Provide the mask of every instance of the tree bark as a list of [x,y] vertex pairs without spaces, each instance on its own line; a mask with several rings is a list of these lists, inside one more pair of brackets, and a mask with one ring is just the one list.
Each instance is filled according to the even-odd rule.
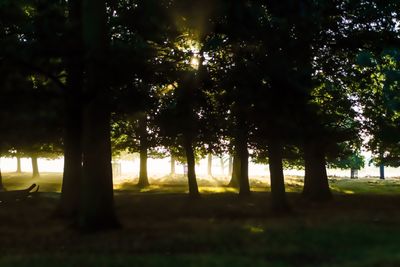
[[270,142],[268,149],[269,163],[270,176],[271,184],[271,199],[272,209],[277,212],[286,212],[290,209],[286,198],[284,178],[282,160],[282,144],[277,140],[272,141],[274,142]]
[[306,143],[304,147],[305,173],[304,185],[303,192],[303,196],[310,200],[315,201],[323,201],[330,200],[332,196],[329,186],[326,169],[326,162],[324,153],[322,148],[316,143]]
[[143,114],[139,119],[138,125],[139,123],[140,144],[140,164],[139,179],[138,186],[144,187],[149,185],[147,168],[148,152],[148,146],[147,125],[147,121],[146,114]]
[[175,158],[172,154],[171,156],[170,161],[170,175],[173,176],[176,174],[175,165]]
[[236,188],[239,188],[239,184],[240,168],[240,161],[238,157],[237,156],[233,156],[232,159],[232,166],[231,179],[228,185],[228,186]]
[[83,77],[84,68],[83,59],[83,43],[82,36],[81,1],[77,0],[69,0],[68,5],[69,15],[68,20],[70,27],[69,38],[65,41],[70,43],[70,49],[76,52],[65,59],[67,75],[64,105],[65,116],[64,137],[64,167],[61,194],[59,205],[57,210],[57,214],[62,217],[72,217],[78,214],[80,200],[82,179],[82,103]]
[[81,124],[74,126],[73,125],[81,121],[81,117],[76,115],[76,120],[73,120],[74,115],[69,114],[66,119],[67,120],[64,135],[64,168],[60,201],[58,209],[58,212],[61,217],[71,217],[77,215],[79,208],[82,180],[82,155],[81,132]]
[[2,176],[1,167],[0,170],[0,191],[5,191],[4,184],[3,183]]
[[40,176],[38,165],[38,160],[37,156],[31,156],[32,168],[32,177],[35,178],[39,178]]
[[231,176],[233,171],[233,156],[231,155],[229,155],[228,164],[228,176]]
[[87,98],[83,111],[83,174],[82,199],[82,206],[79,218],[79,225],[82,230],[91,231],[110,229],[119,227],[114,208],[113,183],[112,177],[111,154],[110,127],[110,117],[108,89],[109,84],[107,77],[108,73],[107,66],[108,45],[109,41],[106,22],[106,7],[105,0],[83,0],[83,34],[86,47],[86,65],[87,81],[85,91]]
[[357,179],[358,177],[358,170],[354,169],[351,169],[351,173],[350,178],[353,179]]
[[221,171],[221,172],[224,177],[225,171],[225,164],[224,159],[221,155],[220,159]]
[[248,159],[249,155],[248,150],[246,144],[246,148],[241,151],[240,158],[240,173],[239,182],[240,188],[239,193],[241,196],[245,196],[250,195],[250,186],[248,172]]
[[21,166],[21,157],[18,156],[16,157],[17,161],[17,168],[16,172],[17,174],[21,174],[22,173]]
[[212,176],[212,155],[210,152],[208,155],[208,159],[207,172],[208,176]]
[[380,174],[380,179],[383,180],[385,179],[385,175],[384,168],[385,167],[384,164],[380,164],[379,166]]
[[190,196],[195,198],[199,196],[199,194],[196,176],[195,169],[195,158],[191,138],[190,138],[186,136],[184,142],[184,146],[187,160],[188,170],[188,176],[189,194]]
[[238,158],[240,166],[238,171],[239,177],[239,195],[242,196],[246,196],[250,195],[250,187],[248,173],[248,162],[249,154],[247,144],[247,138],[246,134],[242,131],[242,127],[240,127],[239,133],[236,138],[235,155]]

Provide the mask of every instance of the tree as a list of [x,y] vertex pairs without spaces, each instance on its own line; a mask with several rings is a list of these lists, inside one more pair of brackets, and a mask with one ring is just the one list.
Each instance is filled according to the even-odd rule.
[[1,171],[1,167],[0,170],[0,192],[5,190],[3,183],[2,175]]
[[373,153],[373,162],[380,167],[381,179],[384,179],[384,166],[398,166],[398,127],[397,114],[399,110],[398,88],[399,72],[398,56],[400,50],[398,45],[399,33],[398,27],[399,15],[397,11],[400,6],[399,1],[389,1],[385,3],[373,0],[367,0],[360,3],[347,3],[346,8],[346,16],[348,27],[345,33],[348,38],[343,38],[342,45],[350,47],[354,52],[348,57],[352,59],[353,66],[349,83],[351,87],[355,92],[362,117],[363,128],[368,140],[365,147]]
[[107,66],[107,58],[109,50],[109,39],[107,30],[106,1],[83,0],[82,26],[86,60],[85,63],[87,84],[84,90],[87,100],[83,107],[83,127],[82,131],[83,149],[83,176],[82,199],[82,206],[79,218],[79,225],[82,229],[93,230],[115,228],[118,224],[114,208],[113,185],[112,179],[111,156],[110,125],[110,106],[108,94],[109,82]]
[[[350,178],[353,179],[357,179],[358,177],[358,170],[362,169],[363,168],[365,164],[365,160],[364,156],[362,156],[359,150],[352,151],[352,150],[347,149],[343,149],[341,150],[345,152],[340,154],[335,157],[337,158],[331,159],[328,158],[328,163],[329,167],[333,168],[346,169],[350,169]],[[342,146],[350,147],[349,143],[347,142],[341,145],[344,145]]]
[[66,25],[65,42],[67,49],[74,52],[67,55],[64,59],[66,67],[66,89],[64,93],[64,131],[63,135],[64,149],[64,166],[61,195],[60,201],[57,212],[62,216],[69,217],[73,217],[77,215],[80,208],[80,202],[82,178],[82,145],[81,141],[82,137],[82,109],[84,74],[83,56],[82,23],[82,15],[81,13],[82,5],[81,1],[72,0],[68,2],[68,18]]

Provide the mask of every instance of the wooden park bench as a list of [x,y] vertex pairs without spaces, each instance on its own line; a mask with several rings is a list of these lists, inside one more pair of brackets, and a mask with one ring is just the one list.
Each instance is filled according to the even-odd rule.
[[[0,194],[0,201],[2,202],[6,202],[19,201],[27,199],[28,197],[34,193],[38,192],[39,188],[40,187],[35,184],[32,184],[31,186],[25,189],[21,190],[1,191]],[[35,191],[31,191],[36,187],[37,187]]]

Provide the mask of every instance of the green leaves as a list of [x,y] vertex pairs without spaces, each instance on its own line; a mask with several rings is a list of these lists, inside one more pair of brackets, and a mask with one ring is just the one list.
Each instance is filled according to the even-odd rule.
[[362,52],[358,53],[356,60],[357,64],[362,67],[372,67],[376,66],[376,61],[372,53],[368,51],[360,51]]

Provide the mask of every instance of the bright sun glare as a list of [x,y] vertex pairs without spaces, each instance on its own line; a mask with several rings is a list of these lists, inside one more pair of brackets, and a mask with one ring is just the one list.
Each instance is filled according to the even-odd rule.
[[197,56],[193,56],[190,61],[190,64],[192,68],[197,69],[198,69],[200,62],[199,58]]

